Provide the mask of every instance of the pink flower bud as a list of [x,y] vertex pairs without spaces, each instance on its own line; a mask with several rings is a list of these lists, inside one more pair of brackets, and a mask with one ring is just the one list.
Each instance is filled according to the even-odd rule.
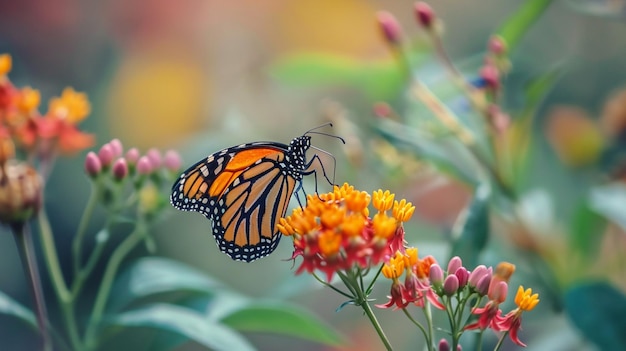
[[384,37],[389,43],[394,44],[398,44],[401,39],[401,28],[398,22],[394,16],[390,12],[382,11],[377,13],[377,17],[378,23]]
[[459,286],[459,281],[455,274],[451,274],[453,275],[448,275],[445,280],[443,286],[443,291],[445,295],[450,296],[454,295],[458,290]]
[[178,171],[182,165],[182,161],[180,156],[179,153],[174,150],[169,150],[165,153],[164,158],[164,166],[169,170],[174,171]]
[[123,158],[118,158],[114,163],[112,171],[114,176],[116,180],[121,180],[127,176],[128,172],[128,166],[126,160]]
[[102,166],[101,162],[97,155],[92,151],[90,151],[86,156],[84,166],[86,172],[89,176],[94,177],[95,177],[101,172]]
[[432,285],[438,288],[442,286],[443,280],[443,271],[441,267],[437,264],[435,263],[430,266],[429,271],[429,278],[430,280]]
[[462,261],[460,257],[459,256],[455,256],[451,258],[448,264],[447,271],[448,274],[454,274],[458,268],[462,267]]
[[150,174],[153,170],[152,164],[150,160],[147,156],[141,156],[137,162],[137,170],[138,174],[142,175],[146,175]]
[[491,274],[485,274],[479,280],[475,288],[476,292],[481,296],[485,296],[488,293],[491,280]]
[[505,41],[502,37],[495,35],[489,39],[488,46],[488,50],[495,55],[502,55],[506,53],[507,51],[507,46]]
[[427,3],[419,1],[419,2],[415,3],[414,8],[415,16],[417,21],[420,26],[426,29],[430,29],[433,24],[435,16],[434,12],[431,7]]
[[469,277],[469,273],[465,267],[460,267],[455,271],[454,275],[456,275],[459,281],[459,288],[463,288],[467,285]]
[[488,64],[481,68],[480,73],[479,72],[481,78],[485,83],[488,88],[495,89],[499,88],[500,82],[499,71],[494,65]]
[[380,118],[388,118],[391,116],[392,110],[390,106],[385,102],[376,102],[373,107],[373,111],[376,116]]
[[477,286],[479,281],[482,277],[488,273],[487,270],[486,266],[482,265],[479,265],[470,273],[469,278],[469,284],[472,288]]
[[139,150],[136,148],[130,148],[126,153],[125,157],[128,163],[132,165],[136,164],[140,156]]
[[161,154],[159,150],[155,148],[151,148],[147,153],[146,155],[151,163],[152,169],[156,169],[162,166],[162,158]]
[[450,346],[447,340],[443,338],[439,341],[438,347],[438,351],[450,351]]
[[114,155],[113,148],[109,143],[103,145],[100,149],[98,153],[98,156],[103,167],[109,166],[113,160],[114,159]]
[[114,158],[119,157],[123,154],[123,146],[120,140],[118,139],[113,139],[107,144],[111,145],[111,146],[113,153]]

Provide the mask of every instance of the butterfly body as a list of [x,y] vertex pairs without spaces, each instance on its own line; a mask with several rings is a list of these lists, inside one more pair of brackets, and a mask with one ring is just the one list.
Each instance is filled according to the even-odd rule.
[[310,136],[304,135],[292,140],[289,145],[275,142],[256,142],[231,147],[213,154],[193,165],[182,174],[172,188],[171,202],[178,210],[199,212],[212,221],[213,227],[212,233],[220,250],[235,260],[250,262],[270,254],[278,245],[281,236],[276,227],[279,219],[285,215],[291,196],[300,187],[303,176],[314,172],[307,170],[311,164],[306,158],[306,152],[310,147]]

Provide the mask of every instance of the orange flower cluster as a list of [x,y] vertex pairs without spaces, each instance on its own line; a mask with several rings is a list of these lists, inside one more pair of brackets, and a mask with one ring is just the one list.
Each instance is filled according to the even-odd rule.
[[[404,200],[394,202],[394,194],[380,190],[371,195],[366,192],[355,190],[353,186],[345,184],[341,187],[335,186],[334,191],[326,194],[307,196],[307,207],[295,209],[291,215],[280,220],[278,228],[282,234],[293,237],[294,248],[293,259],[302,255],[303,260],[296,273],[322,271],[330,282],[334,272],[358,267],[364,269],[388,260],[392,254],[399,250],[404,251],[404,231],[402,223],[408,221],[416,208]],[[370,200],[378,212],[370,218],[369,208]]]
[[84,149],[93,145],[94,141],[93,135],[84,133],[78,129],[77,124],[87,117],[90,112],[90,104],[85,94],[77,92],[70,88],[64,89],[61,96],[50,100],[47,112],[42,116],[38,110],[41,99],[39,91],[30,87],[18,88],[14,86],[7,76],[12,66],[12,61],[10,55],[4,54],[0,56],[0,138],[5,139],[9,137],[14,140],[30,154],[43,160],[50,159],[57,153],[70,154]]

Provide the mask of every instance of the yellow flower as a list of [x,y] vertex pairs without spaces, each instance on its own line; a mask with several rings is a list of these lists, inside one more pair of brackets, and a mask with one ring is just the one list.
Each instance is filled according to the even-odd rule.
[[28,87],[24,87],[21,91],[18,106],[21,112],[25,114],[29,115],[35,110],[39,107],[40,102],[41,98],[40,93],[38,90]]
[[0,54],[0,76],[4,76],[10,72],[12,68],[12,59],[10,55],[8,54]]
[[515,297],[515,301],[516,305],[521,309],[519,310],[527,311],[532,311],[539,302],[539,297],[538,293],[532,294],[532,289],[530,288],[524,290],[523,286],[520,285],[517,292]]
[[49,105],[49,113],[58,118],[66,120],[69,124],[76,124],[83,120],[90,112],[90,104],[85,93],[76,92],[73,88],[68,87],[63,90],[61,97],[51,99]]
[[415,210],[415,206],[413,206],[411,202],[407,202],[404,198],[399,202],[395,200],[392,211],[393,216],[397,221],[402,222],[407,222],[412,216]]
[[387,190],[384,192],[380,189],[372,193],[373,202],[373,206],[381,212],[387,211],[392,208],[394,201],[395,194],[391,194],[389,190]]

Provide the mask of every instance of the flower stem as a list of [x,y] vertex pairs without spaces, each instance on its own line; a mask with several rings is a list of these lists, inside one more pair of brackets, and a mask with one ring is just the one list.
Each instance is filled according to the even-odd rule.
[[374,314],[369,304],[366,299],[360,304],[366,314],[370,320],[375,329],[384,345],[387,351],[392,351],[393,349],[391,345],[380,324]]
[[128,254],[142,241],[144,226],[141,219],[138,220],[137,226],[133,232],[127,236],[125,240],[114,250],[107,264],[87,326],[85,338],[85,343],[88,350],[93,350],[97,347],[96,333],[102,318],[110,293],[114,280],[121,263]]
[[508,330],[503,333],[498,342],[494,348],[494,351],[498,351],[501,347],[505,339],[509,332]]
[[42,339],[42,350],[47,351],[52,351],[52,346],[51,339],[47,327],[48,320],[46,307],[39,273],[32,239],[32,235],[28,224],[21,223],[12,225],[12,229],[18,248],[24,270],[29,279],[30,287],[34,300],[35,304],[38,328]]
[[86,233],[87,227],[97,203],[100,193],[99,183],[95,180],[92,184],[92,188],[90,194],[87,204],[81,218],[77,232],[72,243],[73,268],[74,276],[78,275],[81,269],[82,251],[82,243]]
[[39,232],[40,236],[47,268],[51,278],[53,286],[57,295],[61,308],[71,344],[74,350],[78,350],[82,349],[78,328],[74,313],[74,301],[75,297],[69,292],[61,270],[55,246],[51,227],[46,215],[45,211],[41,210],[38,216]]

